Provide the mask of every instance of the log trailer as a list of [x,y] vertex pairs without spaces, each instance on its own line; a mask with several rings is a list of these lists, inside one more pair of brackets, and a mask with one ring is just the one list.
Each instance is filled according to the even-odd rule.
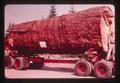
[[9,34],[5,37],[5,68],[14,68],[18,70],[28,69],[31,65],[37,65],[37,67],[41,68],[44,66],[44,62],[47,61],[43,58],[38,56],[37,54],[42,54],[46,53],[53,54],[65,54],[69,53],[74,55],[73,56],[77,54],[82,54],[79,56],[79,60],[75,60],[75,73],[78,75],[83,76],[87,76],[92,74],[90,73],[94,73],[97,77],[102,78],[109,78],[114,74],[115,66],[114,62],[111,58],[111,60],[106,60],[106,57],[108,53],[109,48],[108,43],[108,39],[109,31],[113,31],[114,33],[114,25],[113,27],[109,26],[112,24],[113,25],[114,24],[114,20],[110,20],[111,17],[114,17],[110,8],[105,6],[101,6],[103,7],[96,7],[84,10],[85,11],[80,11],[73,13],[69,13],[65,15],[53,17],[54,18],[48,18],[41,20],[37,20],[29,22],[14,25],[10,26],[8,30]]

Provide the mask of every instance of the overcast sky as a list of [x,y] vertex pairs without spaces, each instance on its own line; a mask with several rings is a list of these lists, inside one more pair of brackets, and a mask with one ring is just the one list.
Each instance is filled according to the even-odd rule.
[[[18,5],[18,4],[16,5],[6,5],[5,8],[5,31],[7,30],[9,23],[9,22],[13,22],[13,23],[17,24],[30,21],[37,20],[38,20],[44,17],[45,19],[49,14],[50,6],[49,4],[45,5],[47,4],[33,5],[24,5],[26,4],[22,5]],[[110,5],[100,4],[102,5],[96,4],[97,5],[93,4],[93,5],[91,4],[87,5],[89,4],[85,5],[87,4],[82,5],[84,4],[80,5],[82,4],[73,4],[74,9],[75,11],[79,11],[93,7],[102,6],[107,6],[111,8],[114,13],[114,6],[109,4]],[[71,5],[72,4],[68,4],[60,5],[56,4],[56,11],[58,12],[56,12],[58,16],[64,14],[68,13],[70,9]]]

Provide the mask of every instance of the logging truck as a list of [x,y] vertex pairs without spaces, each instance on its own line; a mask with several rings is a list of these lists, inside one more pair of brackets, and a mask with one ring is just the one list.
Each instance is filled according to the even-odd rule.
[[[52,54],[72,54],[72,56],[78,55],[79,59],[75,60],[75,71],[76,75],[83,76],[87,76],[92,74],[93,72],[97,77],[102,78],[109,78],[113,75],[114,75],[115,66],[115,62],[112,58],[115,56],[110,56],[112,51],[114,50],[114,48],[110,46],[109,41],[108,43],[109,34],[112,33],[114,34],[114,20],[110,18],[114,18],[112,11],[109,7],[105,6],[100,6],[102,7],[96,7],[80,11],[59,16],[56,16],[52,18],[48,18],[41,20],[37,20],[29,22],[14,25],[9,27],[8,32],[9,33],[5,38],[5,47],[4,45],[5,53],[5,68],[14,68],[18,70],[28,69],[31,65],[36,65],[41,68],[43,67],[46,60],[45,58],[37,56],[39,55],[47,53]],[[107,54],[109,57],[106,61]]]

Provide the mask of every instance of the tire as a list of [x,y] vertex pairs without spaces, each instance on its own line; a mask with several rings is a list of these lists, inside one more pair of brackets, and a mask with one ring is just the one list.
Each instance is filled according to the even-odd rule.
[[41,58],[41,65],[40,63],[41,68],[44,67],[44,60],[45,62],[44,58]]
[[14,65],[15,69],[20,70],[27,69],[29,66],[29,60],[25,57],[17,57],[15,60],[15,64]]
[[86,76],[90,75],[93,68],[93,67],[92,63],[91,63],[84,59],[82,59],[78,61],[75,66],[75,73],[80,76]]
[[41,69],[44,65],[44,61],[43,61],[42,62],[41,61],[39,65]]
[[112,74],[113,66],[111,62],[103,60],[100,61],[96,63],[95,63],[94,67],[94,71],[95,75],[99,78],[110,78]]
[[10,56],[5,56],[5,67],[10,69],[13,68],[14,64],[14,58]]
[[42,69],[42,68],[44,65],[44,63],[33,63],[30,65],[30,69]]
[[39,58],[41,59],[40,62],[33,62],[32,65],[31,63],[29,68],[34,69],[32,68],[37,69],[41,69],[44,65],[44,58]]

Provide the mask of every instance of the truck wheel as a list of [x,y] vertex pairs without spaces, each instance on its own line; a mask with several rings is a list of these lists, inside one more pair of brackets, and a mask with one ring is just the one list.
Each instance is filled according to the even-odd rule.
[[37,62],[33,63],[30,65],[30,68],[34,69],[32,68],[37,69],[41,69],[43,67],[44,63],[35,63]]
[[29,60],[25,58],[27,57],[17,57],[15,60],[15,64],[14,65],[15,69],[19,70],[26,69],[29,67]]
[[32,65],[31,63],[29,68],[33,69],[33,68],[37,69],[41,69],[44,65],[44,58],[39,58],[41,59],[40,62],[33,62]]
[[93,68],[93,67],[92,63],[89,62],[84,59],[82,59],[78,61],[75,66],[75,70],[76,74],[82,76],[86,76],[90,75]]
[[44,58],[41,58],[41,60],[42,60],[40,65],[41,67],[41,69],[44,65]]
[[39,65],[41,69],[44,65],[44,61],[41,61],[39,64]]
[[110,78],[112,74],[112,69],[113,67],[111,62],[103,60],[100,61],[96,63],[95,62],[94,71],[95,75],[100,78]]
[[10,56],[5,56],[5,67],[10,69],[13,68],[14,64],[14,58]]

